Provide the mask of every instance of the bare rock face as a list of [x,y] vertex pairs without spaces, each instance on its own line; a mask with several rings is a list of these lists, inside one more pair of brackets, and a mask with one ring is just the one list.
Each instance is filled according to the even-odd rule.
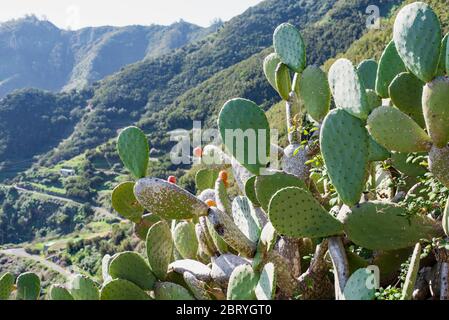
[[429,154],[429,160],[430,170],[439,181],[444,185],[449,188],[449,145],[442,149],[440,149],[434,146]]

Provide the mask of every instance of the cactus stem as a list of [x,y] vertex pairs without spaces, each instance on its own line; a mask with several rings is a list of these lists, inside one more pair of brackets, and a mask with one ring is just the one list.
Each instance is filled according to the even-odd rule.
[[440,274],[440,300],[449,300],[449,263],[445,262],[444,261],[441,265]]
[[349,265],[342,239],[341,237],[334,237],[329,239],[329,253],[331,257],[334,268],[335,282],[335,293],[338,300],[343,300],[343,291],[349,278]]

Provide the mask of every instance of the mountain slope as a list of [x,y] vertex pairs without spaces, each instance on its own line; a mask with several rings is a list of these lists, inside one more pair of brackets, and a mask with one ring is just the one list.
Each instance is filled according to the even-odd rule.
[[0,27],[0,97],[16,89],[31,87],[55,91],[82,88],[115,72],[125,65],[139,61],[147,57],[159,56],[193,41],[197,40],[211,32],[215,31],[218,25],[208,28],[204,28],[184,22],[176,23],[170,26],[161,26],[155,25],[149,26],[109,27],[86,28],[76,31],[61,30],[48,21],[40,20],[33,16],[2,23]]

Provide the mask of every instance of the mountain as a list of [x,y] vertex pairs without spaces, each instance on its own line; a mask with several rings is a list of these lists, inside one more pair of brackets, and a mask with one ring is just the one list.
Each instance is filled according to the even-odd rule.
[[219,24],[204,28],[183,21],[167,26],[152,25],[150,26],[104,27],[86,28],[76,31],[61,30],[48,21],[40,20],[34,16],[28,16],[23,18],[6,22],[0,25],[0,97],[16,89],[31,87],[55,91],[83,88],[104,77],[120,70],[124,66],[148,58],[160,56],[174,49],[202,38],[219,27]]

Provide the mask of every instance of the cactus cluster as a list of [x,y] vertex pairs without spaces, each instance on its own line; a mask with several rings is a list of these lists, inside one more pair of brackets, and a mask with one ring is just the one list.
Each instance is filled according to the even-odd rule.
[[[327,73],[319,67],[307,64],[305,43],[299,31],[291,24],[281,24],[274,33],[274,52],[265,59],[263,66],[267,79],[285,102],[289,145],[284,149],[270,144],[270,124],[263,110],[254,102],[240,98],[227,101],[219,114],[218,125],[225,151],[216,145],[195,151],[195,156],[229,160],[198,172],[196,179],[198,195],[191,194],[171,181],[146,177],[149,147],[144,133],[136,127],[125,128],[118,137],[118,151],[124,164],[136,180],[120,184],[112,193],[112,206],[122,216],[134,223],[136,234],[146,243],[146,257],[130,251],[103,259],[103,282],[100,286],[84,276],[76,276],[69,286],[56,285],[51,288],[49,298],[59,300],[85,299],[120,300],[192,300],[226,299],[235,300],[310,299],[371,300],[376,298],[377,282],[388,284],[397,274],[402,265],[412,255],[401,299],[413,299],[418,276],[423,242],[449,237],[449,199],[443,216],[437,217],[410,211],[402,200],[412,195],[418,187],[394,188],[389,182],[393,174],[415,181],[417,176],[432,175],[449,189],[449,56],[448,37],[443,38],[439,20],[427,4],[416,2],[402,8],[395,22],[393,39],[387,46],[379,62],[367,59],[356,67],[347,59],[338,59]],[[18,296],[25,299],[36,297],[38,287],[34,276],[25,274],[17,280]],[[227,134],[232,130],[257,132],[255,146],[243,138],[242,151],[237,148],[236,136]],[[448,277],[448,255],[444,246],[439,246],[435,255],[441,270],[441,279]],[[6,298],[14,287],[9,274],[0,278],[0,298]],[[231,199],[227,172],[231,172],[241,192],[236,198]],[[323,160],[321,173],[330,179],[317,178],[311,164],[317,159]],[[273,168],[268,158],[280,150],[282,168]],[[412,163],[407,159],[419,154],[428,166]],[[368,265],[379,267],[381,279],[374,279]],[[302,128],[311,123],[316,129],[314,134],[303,134]],[[448,296],[447,281],[440,286],[442,300]],[[331,198],[334,191],[338,199]]]

